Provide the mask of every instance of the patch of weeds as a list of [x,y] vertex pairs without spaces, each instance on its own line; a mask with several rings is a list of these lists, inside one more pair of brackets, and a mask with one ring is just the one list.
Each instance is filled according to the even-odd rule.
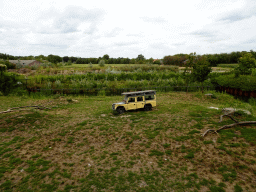
[[54,138],[56,139],[53,139],[50,141],[57,142],[62,140],[59,138]]
[[37,138],[38,137],[34,137],[30,138],[27,142],[26,140],[26,143],[30,143],[34,142]]
[[64,189],[65,191],[70,192],[68,191],[73,191],[73,189],[77,188],[77,186],[71,185],[69,185],[67,184]]
[[162,147],[166,148],[170,147],[170,144],[167,143],[162,145],[164,146]]
[[224,144],[222,144],[218,147],[216,148],[219,149],[223,150],[228,154],[230,155],[234,153],[233,152],[227,149]]
[[225,192],[225,191],[222,187],[218,186],[213,185],[215,186],[210,186],[209,188],[211,192]]
[[234,181],[236,179],[237,175],[236,171],[233,169],[229,168],[225,165],[221,166],[223,167],[219,167],[218,171],[222,174],[224,182],[225,181]]
[[171,155],[172,153],[172,151],[171,150],[167,150],[165,151],[166,155]]
[[242,128],[240,129],[241,133],[241,137],[244,137],[246,141],[250,143],[251,144],[256,145],[256,139],[255,141],[256,135],[256,129],[250,128]]
[[194,153],[193,152],[189,152],[186,156],[183,157],[186,159],[193,159],[194,157]]
[[85,121],[81,121],[83,122],[77,124],[77,125],[84,126],[88,124],[88,121],[86,119]]
[[153,130],[145,130],[145,133],[148,139],[153,139],[158,135],[159,135],[160,132],[156,130],[151,131]]
[[222,182],[217,185],[220,187],[225,188],[226,186],[226,184]]
[[189,139],[193,138],[193,136],[178,136],[176,137],[171,137],[176,141],[185,141]]
[[63,163],[63,165],[71,167],[75,165],[75,163]]
[[200,130],[204,128],[203,124],[200,122],[198,123],[193,126],[192,127]]
[[12,191],[12,184],[10,180],[8,180],[6,181],[0,185],[0,189],[3,189],[5,191]]
[[242,145],[239,143],[233,143],[228,146],[232,147],[240,147]]
[[57,135],[64,136],[69,132],[65,130],[63,130],[59,133],[57,133],[59,134]]
[[243,165],[237,162],[233,162],[233,166],[236,168],[241,169],[248,169],[248,167],[249,166]]
[[196,133],[200,133],[201,132],[197,130],[193,130],[188,133],[188,134],[192,135]]
[[211,144],[215,143],[211,140],[206,140],[208,141],[203,141],[204,144]]
[[8,148],[0,147],[0,156],[7,152],[12,151],[14,149]]
[[9,159],[10,166],[11,165],[18,165],[22,163],[23,161],[22,162],[21,158],[16,158],[12,155]]
[[234,192],[242,192],[243,191],[242,187],[237,184],[234,186]]
[[165,153],[157,150],[151,150],[149,156],[163,156],[164,154]]
[[74,143],[74,141],[72,141],[76,138],[72,137],[69,137],[67,143]]
[[78,147],[84,146],[86,144],[84,143],[78,143],[77,146]]

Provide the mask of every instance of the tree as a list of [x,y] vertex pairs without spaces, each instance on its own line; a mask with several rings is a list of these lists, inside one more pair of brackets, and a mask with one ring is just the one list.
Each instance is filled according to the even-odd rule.
[[56,55],[48,55],[48,61],[54,64],[55,64],[56,67],[57,63],[61,62],[62,60],[62,58],[60,56]]
[[109,55],[107,54],[106,53],[103,57],[104,60],[108,60],[109,59]]
[[236,77],[238,77],[240,75],[250,75],[252,73],[252,69],[256,67],[256,60],[251,53],[246,53],[241,57],[239,59],[239,65],[235,70]]
[[105,65],[105,61],[106,60],[102,59],[99,61],[99,65],[100,67],[104,67]]
[[68,56],[64,56],[63,58],[63,62],[68,62],[69,61],[69,57]]
[[187,57],[187,61],[184,62],[185,68],[184,72],[183,73],[184,78],[186,86],[187,86],[187,93],[188,91],[188,86],[189,84],[192,80],[192,75],[191,75],[194,63],[195,63],[196,57],[196,52],[192,53],[190,53]]
[[192,74],[191,73],[193,79],[198,82],[200,82],[202,87],[202,94],[203,92],[203,81],[205,81],[206,80],[208,75],[211,71],[210,63],[207,60],[205,56],[200,56],[202,57],[195,57],[195,59],[193,65],[192,64],[193,69]]
[[145,57],[141,54],[140,53],[136,59],[140,61],[141,59],[142,61],[145,60]]

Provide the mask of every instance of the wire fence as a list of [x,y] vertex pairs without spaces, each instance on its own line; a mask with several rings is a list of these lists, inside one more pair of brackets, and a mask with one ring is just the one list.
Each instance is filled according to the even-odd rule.
[[92,96],[103,95],[109,96],[114,95],[120,95],[124,92],[137,91],[151,90],[155,90],[159,92],[194,92],[202,90],[214,90],[217,88],[214,86],[206,86],[202,87],[198,86],[167,86],[165,87],[152,87],[132,88],[104,88],[98,89],[100,88],[81,89],[77,89],[73,88],[74,89],[66,88],[53,89],[35,88],[26,88],[30,96],[30,94],[41,93],[45,95],[59,94],[64,95],[88,95]]

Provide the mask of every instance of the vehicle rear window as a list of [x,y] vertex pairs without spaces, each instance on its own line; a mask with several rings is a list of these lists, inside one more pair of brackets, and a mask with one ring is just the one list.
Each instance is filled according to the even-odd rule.
[[150,96],[145,96],[145,100],[154,100],[154,95],[148,95]]

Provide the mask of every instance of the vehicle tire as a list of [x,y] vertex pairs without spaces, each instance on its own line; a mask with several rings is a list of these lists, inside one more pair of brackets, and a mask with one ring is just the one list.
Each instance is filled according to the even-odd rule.
[[122,107],[120,107],[116,109],[117,113],[120,114],[124,113],[125,111],[126,110]]
[[149,111],[152,110],[152,106],[150,105],[145,105],[144,108],[145,111]]

